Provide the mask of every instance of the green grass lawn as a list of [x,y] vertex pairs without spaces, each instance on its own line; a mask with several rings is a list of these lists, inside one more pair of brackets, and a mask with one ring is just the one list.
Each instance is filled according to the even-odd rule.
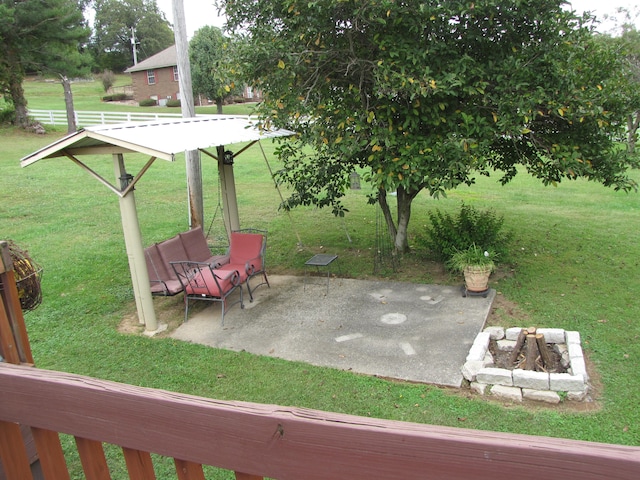
[[[92,81],[80,81],[71,83],[75,111],[141,112],[166,113],[180,113],[180,108],[170,107],[142,107],[115,102],[103,102],[102,99],[106,94],[100,80],[96,79]],[[28,77],[23,85],[28,103],[28,108],[47,110],[65,110],[65,104],[62,87],[59,81],[55,79],[44,80],[39,77]],[[249,114],[252,103],[238,104],[224,105],[223,114]],[[120,87],[131,84],[131,76],[124,74],[119,74],[113,87]],[[196,107],[196,113],[205,114],[216,114],[216,106],[208,106]]]
[[[455,390],[385,380],[244,353],[219,350],[169,339],[122,334],[117,329],[122,320],[135,314],[117,197],[66,159],[45,160],[21,170],[18,159],[63,136],[63,131],[36,136],[5,127],[1,129],[0,161],[3,174],[0,237],[13,240],[44,266],[43,305],[25,315],[37,366],[139,385],[222,399],[279,404],[416,422],[640,446],[640,368],[640,301],[638,223],[640,196],[622,193],[582,180],[554,187],[544,187],[524,174],[503,188],[495,178],[483,178],[475,185],[450,192],[447,199],[435,200],[422,193],[415,201],[410,230],[411,243],[416,246],[433,207],[455,212],[463,201],[481,209],[492,208],[505,217],[505,226],[515,233],[510,254],[491,280],[499,295],[491,321],[508,326],[538,326],[579,330],[595,379],[595,403],[579,406],[507,405]],[[350,211],[343,220],[315,208],[299,208],[289,216],[278,210],[279,197],[259,149],[255,146],[237,159],[235,172],[242,226],[269,230],[268,272],[301,274],[308,255],[328,249],[340,255],[342,270],[357,278],[373,278],[373,253],[378,225],[377,210],[366,203],[366,189],[349,191],[345,202]],[[135,192],[144,244],[166,239],[188,228],[184,164],[157,161],[139,184]],[[415,282],[458,282],[417,250],[403,259],[401,271],[387,274],[387,278]],[[206,226],[214,239],[223,228],[218,206],[217,178],[213,162],[203,158]],[[182,298],[158,301],[164,316],[183,317]],[[87,163],[108,178],[114,177],[110,158],[93,158]],[[144,157],[126,156],[132,172],[148,160]],[[46,103],[29,95],[31,107]],[[264,143],[268,155],[274,146]],[[269,155],[274,170],[278,163]]]

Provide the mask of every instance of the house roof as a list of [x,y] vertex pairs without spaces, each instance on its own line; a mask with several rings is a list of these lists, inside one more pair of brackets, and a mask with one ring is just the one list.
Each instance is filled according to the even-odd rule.
[[175,44],[142,61],[137,64],[126,69],[124,73],[130,73],[140,71],[144,71],[159,68],[171,67],[177,65],[177,55],[176,46]]
[[190,150],[202,150],[213,147],[277,137],[295,135],[290,130],[260,130],[249,116],[208,115],[191,118],[170,119],[148,122],[136,122],[88,127],[67,136],[21,159],[21,166],[25,167],[42,159],[69,156],[140,152],[158,158],[173,161],[175,154]]

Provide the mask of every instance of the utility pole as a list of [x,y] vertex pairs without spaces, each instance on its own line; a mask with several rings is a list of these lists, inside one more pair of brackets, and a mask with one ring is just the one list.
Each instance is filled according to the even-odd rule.
[[137,65],[138,61],[137,60],[137,46],[135,35],[135,28],[131,26],[131,39],[130,39],[132,47],[134,65]]
[[[183,0],[172,0],[174,27],[174,34],[176,46],[182,118],[195,118],[195,109],[193,95],[188,46]],[[204,210],[203,205],[202,172],[201,168],[200,151],[185,151],[187,174],[187,182],[189,210],[189,222],[191,228],[203,225]]]

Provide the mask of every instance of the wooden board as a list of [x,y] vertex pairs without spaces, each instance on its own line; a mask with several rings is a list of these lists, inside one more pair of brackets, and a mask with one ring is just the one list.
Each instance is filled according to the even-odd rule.
[[133,449],[152,452],[194,463],[216,466],[244,474],[283,479],[365,478],[369,479],[424,478],[427,471],[432,478],[491,480],[555,478],[589,480],[602,479],[636,479],[640,470],[640,448],[568,440],[426,425],[361,417],[296,408],[213,400],[165,391],[143,388],[52,371],[2,364],[0,368],[0,420],[15,421],[90,439],[93,447],[98,440]]

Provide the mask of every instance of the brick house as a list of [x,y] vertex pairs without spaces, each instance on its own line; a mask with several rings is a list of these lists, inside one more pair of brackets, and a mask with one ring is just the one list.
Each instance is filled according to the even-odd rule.
[[[179,78],[178,74],[176,45],[172,45],[166,49],[126,69],[125,73],[131,73],[134,100],[138,102],[144,99],[155,99],[160,106],[165,105],[168,100],[180,99]],[[245,85],[241,94],[245,101],[258,101],[262,99],[262,92]],[[194,99],[196,105],[204,105],[211,103],[197,95]]]
[[125,73],[131,73],[134,100],[139,101],[146,99],[153,99],[157,101],[159,105],[165,105],[168,100],[173,100],[180,99],[179,81],[178,72],[176,46],[172,45],[164,50],[144,60],[133,66],[126,69]]

